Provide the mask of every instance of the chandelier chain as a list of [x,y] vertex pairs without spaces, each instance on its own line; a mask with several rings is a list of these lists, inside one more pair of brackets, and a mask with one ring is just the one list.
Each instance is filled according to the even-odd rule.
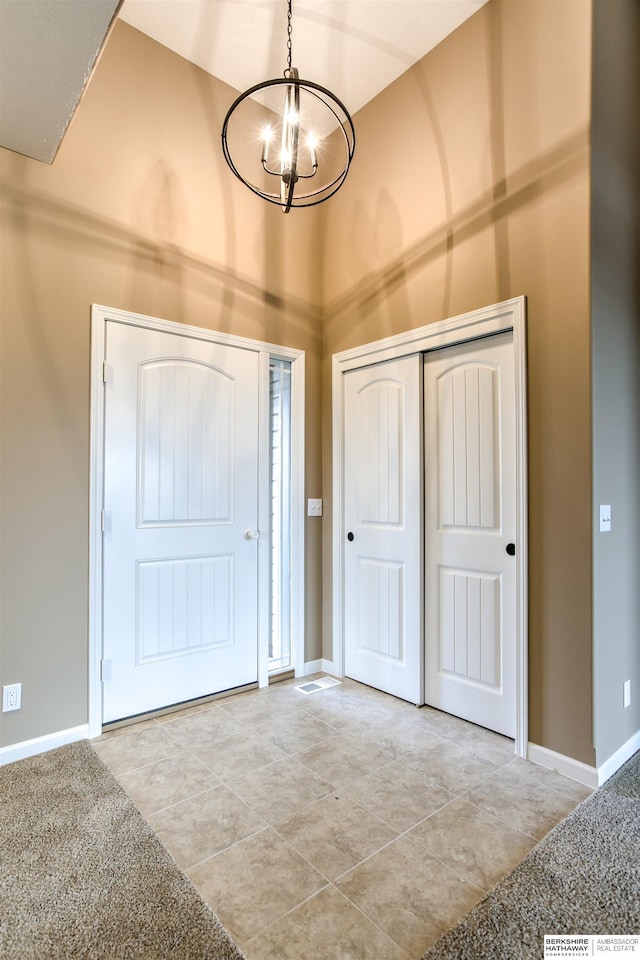
[[292,68],[292,0],[288,0],[288,7],[287,42],[287,49],[288,53],[287,55],[288,71],[290,72]]

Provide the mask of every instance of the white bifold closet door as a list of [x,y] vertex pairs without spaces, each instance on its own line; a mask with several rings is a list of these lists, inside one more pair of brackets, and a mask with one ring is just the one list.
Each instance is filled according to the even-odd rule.
[[257,539],[258,471],[258,353],[171,333],[109,321],[106,336],[104,595],[104,723],[253,682],[257,679]]

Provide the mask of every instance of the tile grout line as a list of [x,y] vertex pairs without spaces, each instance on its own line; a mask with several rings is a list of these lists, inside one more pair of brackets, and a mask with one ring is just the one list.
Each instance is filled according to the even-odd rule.
[[[266,824],[250,834],[235,841],[228,846],[221,849],[184,869],[182,867],[182,872],[187,873],[218,857],[237,846],[256,837],[272,828],[267,822]],[[190,878],[196,887],[195,881]]]
[[[323,887],[274,920],[270,920],[268,924],[261,928],[248,939],[247,944],[258,937],[263,936],[267,929],[275,924],[281,922],[300,908],[328,889],[332,889],[360,914],[366,922],[371,924],[382,936],[396,947],[401,950],[404,956],[409,960],[409,954],[356,904],[352,901],[340,890],[335,885],[333,881],[328,881]],[[443,934],[447,931],[443,930]]]
[[[201,865],[270,830],[279,838],[292,853],[311,868],[324,883],[320,888],[278,918],[272,919],[256,933],[247,939],[247,944],[269,927],[283,919],[327,889],[332,888],[361,914],[363,918],[406,956],[406,951],[345,893],[338,886],[338,882],[402,838],[423,854],[427,855],[444,867],[468,887],[476,890],[484,897],[488,891],[483,887],[461,875],[455,868],[407,834],[443,810],[456,799],[469,804],[492,820],[536,844],[542,839],[515,828],[506,819],[491,812],[469,798],[470,793],[510,766],[518,758],[512,757],[507,761],[498,762],[455,738],[461,731],[455,731],[449,734],[435,733],[426,726],[424,732],[431,738],[429,743],[441,743],[461,749],[467,754],[492,765],[493,769],[472,786],[461,792],[452,790],[428,775],[413,769],[405,760],[420,752],[420,748],[395,756],[390,756],[370,767],[366,773],[357,775],[337,786],[326,779],[305,763],[299,756],[305,752],[329,743],[337,736],[345,735],[357,742],[368,741],[369,735],[366,729],[359,731],[351,728],[352,715],[349,711],[340,712],[340,707],[336,706],[336,714],[330,718],[312,713],[302,704],[289,705],[287,700],[287,707],[272,717],[242,719],[242,710],[233,711],[217,703],[192,715],[197,716],[219,710],[238,724],[240,729],[211,741],[211,745],[239,736],[248,731],[260,741],[272,744],[282,750],[267,732],[271,724],[289,719],[294,726],[296,716],[305,716],[330,728],[334,732],[317,742],[293,751],[284,750],[282,756],[225,780],[205,761],[201,760],[187,740],[181,741],[169,726],[186,718],[181,716],[161,723],[154,717],[154,724],[145,729],[149,731],[161,729],[177,752],[161,756],[113,776],[125,776],[180,756],[192,759],[217,781],[210,786],[153,812],[150,816],[162,813],[178,805],[195,799],[222,786],[226,786],[239,802],[262,821],[262,826],[198,862],[182,870],[185,874]],[[317,867],[280,832],[279,826],[288,818],[302,814],[317,804],[329,798],[333,793],[347,798],[397,835],[332,880],[324,876],[324,872]],[[396,763],[425,778],[449,797],[443,804],[415,823],[401,831],[389,821],[346,792],[351,784],[379,774]],[[286,759],[292,760],[314,778],[330,787],[323,796],[315,798],[277,820],[271,822],[246,799],[236,792],[232,785],[246,776],[261,774]],[[527,768],[523,768],[522,778],[533,787],[551,795],[559,797],[576,807],[582,801],[550,784],[545,784],[528,774]],[[414,718],[384,709],[383,705],[371,702],[363,695],[362,706],[382,714],[387,714],[385,722],[401,725],[407,722],[414,724]],[[326,703],[346,704],[345,698],[351,698],[355,703],[359,696],[350,688],[346,688],[339,694],[334,693],[325,699]],[[128,739],[131,734],[143,734],[145,730],[137,730],[132,723],[130,732],[109,738],[102,743]],[[247,701],[256,695],[255,690],[246,694]],[[240,698],[236,701],[229,701],[226,707],[242,702]],[[440,924],[430,919],[435,927],[441,928]],[[264,730],[259,731],[255,728],[264,724]],[[519,772],[513,767],[514,773]]]

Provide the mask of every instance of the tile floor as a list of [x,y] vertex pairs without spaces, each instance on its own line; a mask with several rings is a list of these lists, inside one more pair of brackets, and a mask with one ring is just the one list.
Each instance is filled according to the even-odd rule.
[[420,709],[352,681],[306,696],[295,689],[298,679],[116,730],[92,742],[95,748],[250,960],[416,960],[452,926],[562,818],[590,792],[578,783],[514,757],[512,741],[427,707]]

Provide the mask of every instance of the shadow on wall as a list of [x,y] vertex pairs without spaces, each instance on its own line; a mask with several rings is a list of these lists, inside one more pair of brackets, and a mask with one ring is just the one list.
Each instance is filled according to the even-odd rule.
[[[32,248],[32,236],[42,226],[30,202],[31,191],[3,186],[3,200],[8,212],[4,223],[12,234],[12,257],[17,265],[12,271],[11,282],[20,292],[21,308],[11,318],[13,324],[19,323],[14,332],[10,333],[8,315],[3,318],[6,328],[2,336],[6,348],[10,338],[20,336],[26,339],[30,358],[37,371],[37,383],[41,393],[46,397],[49,418],[48,443],[61,447],[74,462],[80,462],[84,454],[86,430],[84,420],[79,414],[63,370],[55,361],[58,332],[56,325],[50,323],[51,305],[46,290],[39,281],[42,259]],[[84,363],[83,337],[69,340],[67,351],[78,351]],[[46,231],[53,235],[57,234],[57,216],[50,210],[51,217],[46,223]],[[42,456],[39,469],[45,461],[44,451],[32,451],[32,457]],[[82,496],[82,482],[76,477],[77,489],[76,494]],[[51,246],[55,249],[55,235]]]
[[[223,167],[220,157],[220,126],[218,112],[215,108],[208,79],[202,71],[197,71],[195,75],[198,91],[202,105],[202,115],[208,128],[213,154],[217,159],[215,167],[219,177],[219,190],[217,195],[221,202],[225,236],[225,264],[233,273],[237,268],[237,246],[236,223],[230,191],[221,180],[220,172]],[[233,284],[223,287],[219,313],[218,324],[228,323],[226,327],[219,325],[215,329],[229,333],[235,305]],[[201,12],[201,21],[198,37],[199,45],[210,44],[217,35],[213,28],[212,18],[216,14],[211,5],[202,4],[200,8]]]
[[[435,154],[430,183],[442,212],[439,224],[409,246],[404,245],[403,222],[408,211],[384,185],[374,191],[377,201],[374,214],[360,202],[355,203],[350,224],[350,240],[347,246],[353,280],[352,288],[325,305],[326,336],[332,341],[332,324],[337,330],[347,314],[359,344],[370,338],[365,331],[375,313],[377,336],[392,335],[426,322],[424,316],[412,317],[409,286],[418,280],[428,283],[428,299],[431,319],[443,319],[452,315],[454,254],[462,245],[490,230],[493,238],[494,299],[497,303],[521,292],[512,289],[509,218],[542,196],[585,173],[589,162],[589,128],[578,129],[507,176],[505,124],[505,94],[503,21],[497,7],[486,18],[484,61],[487,97],[486,129],[482,129],[488,152],[487,188],[461,209],[454,206],[450,153],[461,145],[447,142],[435,97],[430,86],[425,61],[418,62],[409,71],[417,93],[407,112],[409,124],[427,131]],[[419,161],[411,168],[392,171],[390,179],[414,176],[416,197],[422,193]],[[528,115],[528,122],[536,125],[535,104]],[[469,152],[474,150],[473,141],[467,136]],[[395,158],[403,156],[399,148]]]
[[163,312],[186,323],[186,315],[183,290],[184,280],[181,259],[177,252],[185,235],[187,214],[178,176],[162,161],[158,161],[148,174],[138,193],[132,216],[133,223],[143,237],[153,237],[155,245],[155,254],[150,264],[148,244],[137,240],[130,258],[130,290],[128,298],[132,311],[143,312],[150,309],[148,295],[150,285],[154,291],[162,290],[162,294],[155,293],[158,309],[152,308],[154,315]]
[[[128,227],[120,222],[28,186],[10,185],[8,177],[3,187],[4,200],[22,243],[18,285],[21,291],[29,290],[31,299],[35,297],[40,264],[32,263],[28,240],[36,234],[73,258],[78,252],[88,255],[119,272],[124,261],[131,276],[129,290],[121,292],[120,302],[108,305],[149,313],[149,302],[161,302],[164,318],[186,323],[193,322],[179,294],[180,290],[206,297],[209,303],[206,327],[228,333],[232,323],[229,308],[234,302],[245,304],[240,310],[242,316],[261,308],[269,294],[262,285],[234,270],[228,263],[220,264],[182,249],[172,238],[180,236],[182,219],[181,195],[175,176],[162,164],[151,171],[149,180],[139,195],[140,201],[136,215],[141,229]],[[275,300],[287,315],[289,335],[298,328],[301,340],[309,338],[310,324],[317,324],[319,310],[313,305],[297,297],[279,295]],[[159,283],[166,287],[174,283],[179,289],[174,295],[172,304],[180,313],[169,316],[166,297],[153,296],[153,287]],[[47,312],[41,304],[34,303],[27,319],[32,323]],[[38,337],[44,328],[38,323],[33,336]],[[85,315],[79,321],[87,324]]]
[[[510,297],[508,278],[508,247],[507,224],[508,218],[551,189],[574,179],[584,172],[588,164],[589,137],[586,129],[567,138],[548,152],[510,175],[508,188],[504,180],[410,246],[400,251],[377,270],[370,271],[348,291],[326,306],[325,315],[328,324],[336,323],[344,312],[356,317],[355,326],[366,325],[371,314],[389,298],[429,266],[442,258],[446,259],[445,278],[443,283],[441,315],[444,319],[450,315],[451,282],[451,265],[455,248],[491,227],[495,228],[496,257],[500,264],[498,280],[498,301]],[[382,220],[386,231],[390,222],[401,222],[401,216],[390,197],[382,193],[375,223],[371,222],[360,206],[352,222],[352,250],[373,249],[373,237],[379,234]],[[407,315],[399,317],[394,309],[392,332],[409,329],[413,326]],[[357,253],[364,262],[374,262],[374,256],[368,259]]]
[[326,313],[329,320],[334,312],[353,309],[356,313],[355,326],[366,325],[371,311],[384,307],[387,311],[389,321],[385,325],[387,333],[393,332],[393,318],[410,316],[410,304],[407,289],[408,278],[406,265],[403,222],[397,206],[387,189],[381,189],[378,194],[375,214],[371,219],[361,201],[356,204],[351,223],[354,240],[351,251],[351,259],[355,275],[367,278],[368,288],[366,293],[361,283],[343,303],[329,305]]

